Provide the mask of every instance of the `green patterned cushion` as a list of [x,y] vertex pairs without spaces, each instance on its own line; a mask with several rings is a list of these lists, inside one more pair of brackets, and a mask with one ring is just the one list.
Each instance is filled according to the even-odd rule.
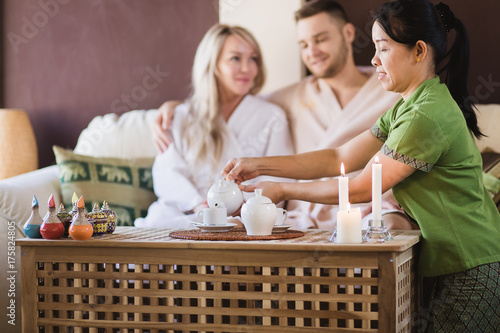
[[118,158],[100,158],[76,154],[69,150],[54,145],[53,149],[60,172],[62,199],[66,208],[71,210],[73,193],[79,196],[83,195],[87,210],[91,211],[93,203],[97,202],[101,205],[105,199],[108,203],[110,208],[116,212],[119,218],[117,225],[124,226],[133,226],[134,218],[146,216],[149,206],[157,199],[153,191],[153,186],[151,169],[155,158],[122,159]]

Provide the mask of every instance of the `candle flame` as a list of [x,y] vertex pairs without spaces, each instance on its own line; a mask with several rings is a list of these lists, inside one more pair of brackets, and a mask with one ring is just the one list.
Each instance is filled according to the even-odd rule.
[[378,156],[375,156],[374,163],[379,164],[379,160]]
[[341,175],[344,176],[345,176],[345,169],[343,161],[341,164]]

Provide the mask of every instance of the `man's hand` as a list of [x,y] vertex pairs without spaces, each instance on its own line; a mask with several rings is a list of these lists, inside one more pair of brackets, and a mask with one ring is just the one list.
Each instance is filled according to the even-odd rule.
[[235,180],[236,184],[240,184],[243,182],[257,177],[259,174],[256,161],[256,158],[240,158],[236,159],[233,159],[228,162],[222,172],[222,175],[228,180]]
[[168,135],[167,131],[170,127],[174,118],[175,108],[178,105],[182,103],[178,101],[167,101],[159,108],[158,113],[155,119],[151,125],[152,134],[153,142],[158,152],[161,153],[167,150],[172,141],[171,137]]

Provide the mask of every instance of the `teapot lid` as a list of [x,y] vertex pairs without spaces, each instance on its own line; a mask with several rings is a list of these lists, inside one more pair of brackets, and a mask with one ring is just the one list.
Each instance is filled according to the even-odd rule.
[[272,203],[271,199],[267,197],[262,195],[262,189],[255,189],[255,196],[251,198],[246,202],[249,204],[272,204]]
[[235,186],[237,186],[233,179],[231,182],[222,178],[219,178],[212,186],[212,190],[217,193],[221,193],[230,191]]

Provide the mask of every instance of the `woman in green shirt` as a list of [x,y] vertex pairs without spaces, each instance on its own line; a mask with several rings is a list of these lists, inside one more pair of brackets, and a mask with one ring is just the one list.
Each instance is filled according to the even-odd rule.
[[[359,176],[350,181],[350,202],[367,202],[371,200],[371,166],[376,156],[383,165],[383,191],[393,188],[395,197],[411,219],[418,224],[422,232],[422,244],[418,272],[425,277],[434,277],[435,289],[431,305],[428,332],[495,331],[500,325],[500,215],[482,182],[482,162],[473,136],[482,137],[466,86],[469,60],[469,45],[465,28],[444,3],[435,6],[426,0],[401,0],[385,4],[373,14],[372,38],[377,50],[372,61],[379,74],[379,80],[386,90],[400,93],[402,98],[394,107],[383,115],[372,128],[339,148],[283,157],[245,158],[230,160],[223,172],[227,178],[241,182],[263,174],[298,179],[315,179],[337,176],[343,161],[347,172],[363,169]],[[329,204],[338,204],[338,180],[289,183],[264,182],[253,186],[242,186],[242,190],[251,191],[258,187],[275,202],[294,199]],[[455,40],[447,55],[447,33],[454,29]],[[436,73],[438,68],[446,70],[445,83],[441,83]]]

